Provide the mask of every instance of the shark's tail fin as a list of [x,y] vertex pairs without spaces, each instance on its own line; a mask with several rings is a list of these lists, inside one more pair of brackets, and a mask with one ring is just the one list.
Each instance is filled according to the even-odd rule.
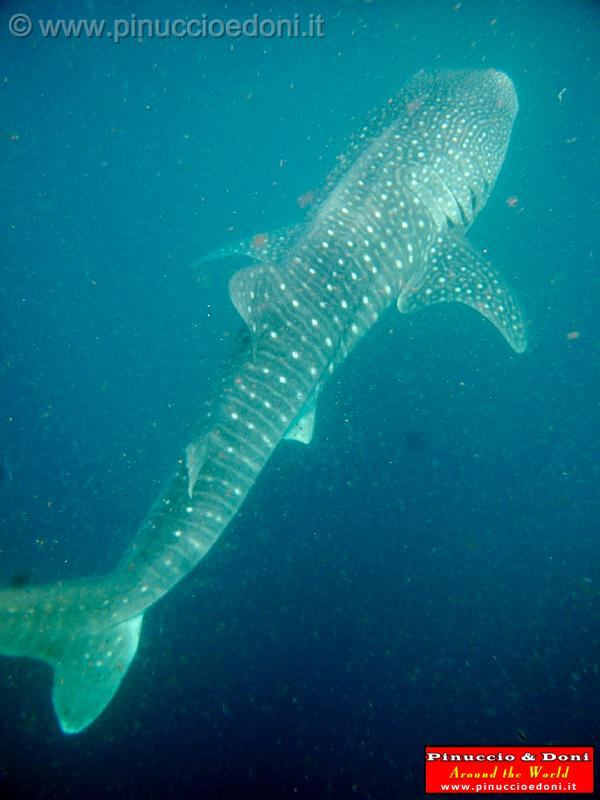
[[143,614],[109,622],[108,614],[99,614],[100,581],[78,581],[28,588],[0,590],[0,655],[35,657],[52,666],[54,671],[53,705],[61,727],[64,733],[77,733],[92,723],[109,703],[119,686],[137,650]]

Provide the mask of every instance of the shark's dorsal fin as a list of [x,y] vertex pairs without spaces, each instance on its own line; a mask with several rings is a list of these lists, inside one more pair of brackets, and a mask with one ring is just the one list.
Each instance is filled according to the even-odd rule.
[[256,334],[267,327],[265,320],[273,303],[273,298],[282,291],[281,286],[285,286],[276,267],[271,264],[258,264],[241,269],[232,276],[229,283],[229,291],[230,297],[237,310],[248,326],[252,333]]
[[304,444],[309,444],[312,440],[314,431],[316,411],[316,404],[314,400],[305,405],[286,433],[284,438],[288,440],[292,440],[300,442]]
[[481,255],[460,235],[454,232],[448,232],[439,236],[430,250],[424,279],[416,286],[409,283],[400,293],[397,303],[399,311],[403,313],[414,311],[424,306],[442,302],[462,302],[474,308],[495,325],[516,352],[521,353],[526,349],[527,339],[525,323],[519,306],[511,291],[490,263]]

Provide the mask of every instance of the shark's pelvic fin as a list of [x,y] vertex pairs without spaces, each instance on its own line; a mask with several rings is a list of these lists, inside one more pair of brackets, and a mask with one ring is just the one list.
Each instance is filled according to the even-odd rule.
[[424,306],[442,302],[462,302],[477,310],[497,328],[516,352],[521,353],[527,348],[527,335],[525,322],[518,304],[511,291],[490,263],[469,244],[463,236],[455,232],[448,232],[439,237],[430,250],[424,279],[417,286],[407,284],[398,297],[397,305],[400,312],[404,313],[414,311]]
[[106,594],[100,579],[92,579],[19,589],[5,589],[0,592],[0,654],[35,658],[43,661],[54,669],[53,705],[61,727],[64,733],[77,733],[92,723],[109,703],[124,677],[137,649],[143,615],[139,614],[114,623],[99,622],[97,610]]
[[314,431],[316,410],[316,402],[313,400],[303,408],[301,412],[292,424],[286,433],[284,438],[288,440],[292,440],[300,442],[304,444],[309,444],[312,440]]

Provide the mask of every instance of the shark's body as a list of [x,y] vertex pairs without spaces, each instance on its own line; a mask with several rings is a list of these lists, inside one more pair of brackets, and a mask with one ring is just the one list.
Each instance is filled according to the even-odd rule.
[[525,348],[525,331],[517,306],[491,267],[466,244],[461,235],[484,205],[504,158],[517,108],[514,86],[503,73],[488,71],[418,73],[389,107],[375,132],[361,137],[354,158],[334,176],[331,186],[307,222],[284,248],[280,236],[273,252],[263,247],[258,263],[233,275],[229,294],[248,327],[246,340],[227,369],[220,387],[176,469],[115,571],[103,577],[0,592],[0,654],[41,658],[54,667],[53,704],[63,730],[74,734],[89,725],[111,700],[136,651],[144,611],[164,595],[196,565],[224,531],[282,437],[311,440],[315,401],[328,377],[393,301],[405,312],[425,304],[456,299],[477,308],[497,326],[517,352]]

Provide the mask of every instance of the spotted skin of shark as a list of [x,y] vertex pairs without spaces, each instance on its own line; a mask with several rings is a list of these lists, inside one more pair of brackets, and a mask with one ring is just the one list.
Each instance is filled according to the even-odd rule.
[[526,349],[526,329],[517,303],[494,268],[468,245],[463,235],[485,203],[504,159],[517,109],[516,93],[510,79],[499,71],[419,72],[387,107],[376,129],[360,134],[355,158],[347,158],[301,229],[287,243],[231,276],[229,294],[247,327],[247,335],[222,376],[219,387],[170,478],[114,571],[106,575],[34,587],[4,588],[0,593],[0,654],[44,659],[54,670],[53,705],[63,732],[76,733],[90,725],[110,702],[136,653],[144,613],[193,569],[221,536],[280,441],[285,437],[307,442],[312,438],[316,401],[331,374],[392,303],[403,313],[437,302],[460,301],[479,311],[494,324],[517,353]]

